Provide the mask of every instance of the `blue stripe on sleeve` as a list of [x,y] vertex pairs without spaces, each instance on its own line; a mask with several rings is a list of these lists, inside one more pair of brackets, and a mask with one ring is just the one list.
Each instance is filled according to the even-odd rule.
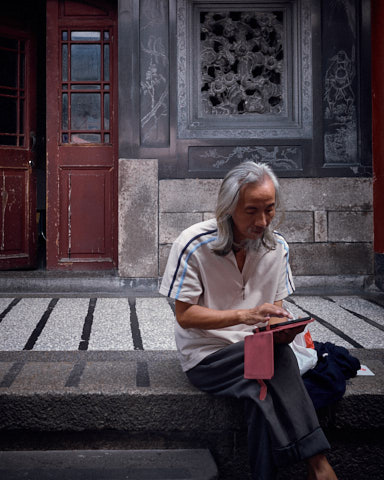
[[213,237],[197,244],[188,254],[186,258],[184,268],[181,276],[179,285],[175,298],[177,300],[179,296],[185,277],[187,270],[188,266],[188,262],[191,256],[199,247],[203,245],[211,242],[217,239],[215,238],[217,237]]
[[168,293],[168,297],[170,297],[172,292],[173,288],[180,266],[182,257],[189,246],[192,242],[201,237],[207,235],[218,232],[217,231],[217,229],[216,229],[205,232],[204,232],[195,236],[189,240],[182,250],[179,256],[176,268],[173,277]]
[[280,236],[282,238],[280,239],[278,238],[276,239],[278,243],[282,244],[287,254],[286,257],[286,287],[289,294],[292,294],[294,290],[292,286],[288,268],[289,262],[289,248],[285,240],[278,232],[274,232],[275,234]]

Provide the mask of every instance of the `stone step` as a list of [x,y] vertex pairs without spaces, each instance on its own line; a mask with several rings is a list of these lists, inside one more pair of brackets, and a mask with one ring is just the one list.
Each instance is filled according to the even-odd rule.
[[147,480],[217,480],[217,467],[209,451],[205,449],[176,449],[174,450],[102,450],[38,451],[0,451],[0,478],[5,480]]

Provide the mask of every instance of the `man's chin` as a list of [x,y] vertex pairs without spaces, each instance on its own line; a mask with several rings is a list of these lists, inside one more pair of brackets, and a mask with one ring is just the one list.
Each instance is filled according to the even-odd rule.
[[248,232],[248,235],[247,240],[259,240],[263,237],[264,231],[263,229],[263,231],[259,231],[255,232],[255,231]]

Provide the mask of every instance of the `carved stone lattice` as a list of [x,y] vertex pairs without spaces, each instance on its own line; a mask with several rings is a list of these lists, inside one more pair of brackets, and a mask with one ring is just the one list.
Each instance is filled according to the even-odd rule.
[[201,0],[177,0],[177,82],[178,138],[241,138],[245,139],[288,138],[311,138],[313,122],[312,89],[312,33],[310,0],[281,0],[273,3],[260,0],[244,3],[227,0],[215,0],[208,2]]
[[200,17],[201,86],[201,98],[204,114],[211,115],[225,115],[266,114],[279,115],[286,112],[283,98],[284,66],[283,30],[284,26],[282,11],[276,12],[227,11],[225,12],[201,12]]

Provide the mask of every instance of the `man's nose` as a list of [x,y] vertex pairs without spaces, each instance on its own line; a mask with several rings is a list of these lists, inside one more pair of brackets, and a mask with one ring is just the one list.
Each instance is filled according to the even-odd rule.
[[256,216],[254,222],[255,226],[264,227],[268,226],[267,217],[265,214],[266,213],[261,213],[257,215]]

